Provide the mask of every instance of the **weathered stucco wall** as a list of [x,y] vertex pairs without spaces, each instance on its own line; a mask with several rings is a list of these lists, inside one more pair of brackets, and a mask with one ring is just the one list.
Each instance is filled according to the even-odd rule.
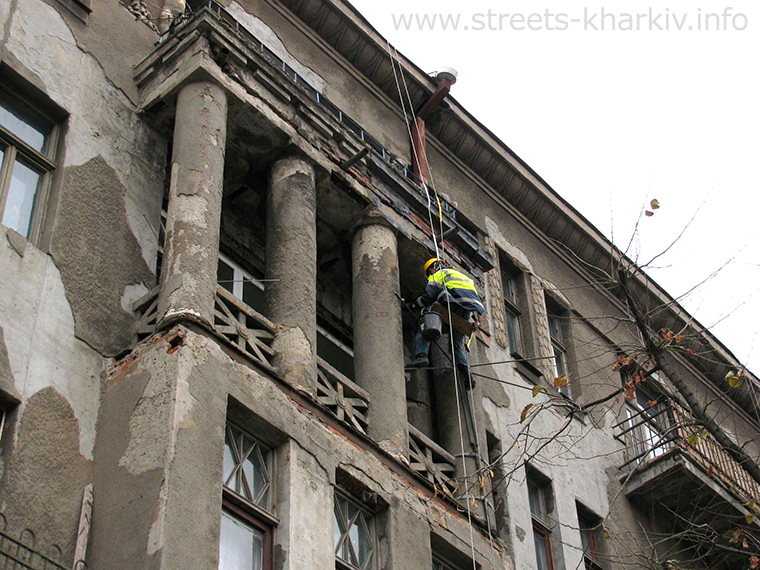
[[45,241],[51,256],[4,227],[0,230],[0,320],[8,362],[1,388],[21,403],[10,417],[3,449],[2,495],[0,509],[8,520],[8,531],[15,535],[24,528],[32,529],[41,545],[54,544],[61,548],[63,562],[71,563],[84,487],[90,482],[104,356],[116,355],[132,346],[132,316],[127,312],[130,302],[153,285],[158,222],[163,185],[166,144],[135,112],[136,89],[132,77],[132,66],[153,49],[154,38],[115,2],[99,2],[85,25],[56,1],[16,0],[0,4],[0,62],[32,84],[36,93],[69,115],[60,128],[59,148],[44,228]]
[[[428,538],[431,530],[443,536],[463,552],[470,552],[466,516],[428,499],[382,463],[374,451],[355,445],[306,409],[281,386],[247,366],[232,362],[214,341],[178,326],[156,342],[147,344],[113,373],[108,383],[98,425],[95,472],[95,493],[100,502],[93,519],[92,563],[97,567],[120,568],[129,563],[146,568],[194,566],[217,567],[225,414],[270,445],[276,451],[274,514],[281,520],[274,538],[278,568],[294,570],[328,567],[334,563],[331,521],[333,496],[338,470],[348,471],[389,507],[378,514],[382,569],[418,570],[426,551],[412,536]],[[475,546],[479,563],[491,559],[484,539],[476,533]],[[228,401],[236,403],[227,415]]]
[[[20,402],[3,445],[0,512],[35,529],[41,541],[58,544],[67,560],[71,559],[83,486],[94,480],[96,497],[90,566],[94,568],[148,568],[213,567],[217,565],[225,416],[234,407],[239,421],[274,447],[277,457],[277,568],[296,570],[334,566],[331,507],[339,471],[360,480],[384,505],[379,514],[381,567],[415,570],[429,564],[431,532],[463,553],[471,552],[466,514],[442,507],[378,457],[378,452],[350,439],[273,380],[234,360],[213,340],[179,327],[182,338],[142,345],[102,381],[105,358],[122,354],[133,346],[131,302],[154,284],[159,216],[165,186],[167,134],[155,132],[137,111],[133,66],[154,49],[155,34],[116,1],[97,3],[85,24],[52,0],[14,0],[0,3],[0,61],[28,80],[66,114],[48,218],[49,247],[44,252],[11,231],[0,230],[0,389]],[[620,311],[582,279],[562,254],[553,250],[522,221],[476,187],[459,166],[431,147],[435,185],[528,273],[528,308],[535,355],[546,358],[534,365],[548,376],[550,344],[543,291],[547,288],[588,321],[573,319],[574,396],[582,404],[620,387],[612,350],[593,327],[623,346],[631,340],[631,329],[608,317]],[[555,500],[557,570],[582,565],[575,500],[604,517],[610,512],[608,550],[630,550],[639,522],[650,523],[621,495],[619,480],[622,445],[609,434],[624,404],[618,401],[581,418],[570,418],[560,409],[543,408],[530,425],[534,442],[563,430],[532,462],[552,482]],[[403,157],[409,155],[406,127],[398,109],[391,109],[327,48],[265,0],[244,0],[225,3],[250,30],[388,148]],[[531,569],[535,558],[523,461],[534,446],[514,441],[524,425],[519,416],[532,403],[534,414],[549,398],[517,372],[508,350],[491,337],[490,344],[475,342],[473,363],[496,363],[477,370],[498,380],[478,379],[474,397],[484,409],[479,426],[501,440],[510,477],[507,493],[509,550],[495,565]],[[351,325],[349,284],[334,296],[343,275],[338,271],[320,284],[323,305]],[[750,425],[716,402],[717,417],[742,440],[755,436]],[[491,552],[481,533],[475,532],[475,557],[485,567],[491,567]],[[383,373],[398,351],[387,342],[373,365]],[[323,246],[347,237],[339,232],[322,238],[317,255],[329,251]],[[238,235],[250,250],[262,250],[260,240]],[[234,234],[245,221],[229,217],[225,230]],[[281,303],[298,305],[305,295],[285,296]],[[263,270],[262,251],[253,265]],[[388,389],[387,398],[404,398]],[[404,424],[389,416],[385,423]]]

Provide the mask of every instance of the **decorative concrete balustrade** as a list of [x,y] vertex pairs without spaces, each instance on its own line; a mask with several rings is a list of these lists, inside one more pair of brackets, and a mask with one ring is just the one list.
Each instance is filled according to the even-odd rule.
[[331,412],[337,419],[346,423],[362,433],[367,434],[368,419],[367,415],[369,407],[370,396],[367,392],[320,358],[318,358],[318,367],[317,402]]
[[413,426],[409,424],[409,441],[410,467],[431,484],[436,487],[439,492],[451,495],[456,491],[455,486],[452,481],[456,470],[456,458],[449,453]]

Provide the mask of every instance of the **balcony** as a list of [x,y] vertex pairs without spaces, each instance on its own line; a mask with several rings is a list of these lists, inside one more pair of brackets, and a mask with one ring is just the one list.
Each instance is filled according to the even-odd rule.
[[[699,528],[708,529],[710,536],[723,537],[740,526],[755,527],[759,522],[744,518],[749,512],[743,505],[760,497],[760,487],[741,466],[723,450],[688,411],[674,401],[661,399],[657,406],[642,406],[628,409],[628,418],[616,426],[619,430],[615,437],[626,443],[626,461],[619,468],[627,497],[645,511],[656,516],[658,521],[669,520],[674,527],[689,531]],[[722,561],[716,568],[731,567],[729,561]]]

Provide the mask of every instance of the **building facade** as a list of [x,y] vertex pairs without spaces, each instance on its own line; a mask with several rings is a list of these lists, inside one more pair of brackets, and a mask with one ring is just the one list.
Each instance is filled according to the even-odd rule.
[[[206,2],[15,0],[0,4],[0,561],[12,568],[491,569],[748,568],[757,561],[759,482],[730,448],[733,443],[758,464],[758,379],[449,94],[455,79],[450,73],[426,74],[396,51],[344,0],[225,0]],[[411,371],[418,312],[408,304],[425,283],[421,265],[431,256],[441,256],[474,278],[488,309],[469,345],[470,379],[456,373],[446,333],[431,351],[431,367]],[[730,441],[719,444],[698,411],[706,412]]]

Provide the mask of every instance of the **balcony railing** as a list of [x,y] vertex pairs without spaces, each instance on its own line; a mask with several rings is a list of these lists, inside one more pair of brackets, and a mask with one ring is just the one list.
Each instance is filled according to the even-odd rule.
[[138,340],[142,340],[155,332],[157,323],[157,312],[159,288],[160,287],[156,286],[141,298],[134,302],[132,306],[133,311],[139,316],[136,326],[136,332]]
[[[214,327],[217,332],[225,337],[240,350],[269,371],[275,373],[271,363],[274,353],[272,346],[275,327],[273,323],[237,298],[223,287],[218,286],[215,299],[214,316]],[[132,305],[133,311],[139,316],[136,325],[137,338],[141,340],[154,333],[156,329],[158,294],[160,288],[156,287]]]
[[754,500],[760,500],[760,487],[741,465],[735,460],[708,434],[699,426],[688,411],[674,404],[673,408],[679,430],[679,444],[685,451],[691,457],[736,493],[743,497],[745,501]]
[[275,325],[265,317],[238,299],[223,287],[218,286],[215,302],[214,325],[216,331],[225,337],[241,351],[246,354],[260,365],[273,373],[272,361],[274,354],[272,347],[274,336]]
[[635,465],[640,469],[646,469],[648,464],[674,450],[685,455],[710,476],[718,481],[744,502],[760,499],[760,487],[741,465],[728,454],[690,413],[676,402],[668,401],[659,404],[655,407],[630,414],[628,419],[618,426],[622,428],[617,437],[624,436],[628,447],[628,458],[621,469]]
[[409,442],[410,468],[426,479],[441,492],[452,495],[456,490],[452,479],[455,473],[456,460],[453,456],[412,425],[409,424]]
[[338,419],[348,424],[363,433],[367,434],[367,413],[369,405],[369,394],[322,359],[318,357],[318,371],[317,402],[326,408]]

